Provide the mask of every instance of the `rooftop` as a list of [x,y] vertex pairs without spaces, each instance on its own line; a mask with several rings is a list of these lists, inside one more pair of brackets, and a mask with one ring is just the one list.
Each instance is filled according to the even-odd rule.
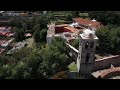
[[69,30],[71,32],[75,33],[79,33],[81,31],[76,28],[72,27],[64,27],[64,28]]
[[102,23],[95,20],[91,20],[80,18],[73,18],[74,21],[79,23],[80,24],[84,25],[89,26],[91,25],[92,27],[99,28],[103,27],[103,24]]
[[[97,71],[92,73],[92,75],[96,78],[101,77],[102,78],[106,76],[107,74],[111,74],[110,73],[119,71],[120,73],[120,67],[110,67],[112,68],[101,70]],[[112,77],[111,76],[111,78],[112,78]]]
[[5,47],[9,45],[14,39],[13,38],[9,40],[2,43],[1,46]]

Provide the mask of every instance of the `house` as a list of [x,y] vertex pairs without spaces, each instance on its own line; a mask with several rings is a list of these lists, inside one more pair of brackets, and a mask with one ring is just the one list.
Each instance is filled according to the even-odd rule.
[[25,36],[27,38],[32,37],[32,34],[30,33],[26,33]]
[[15,42],[12,49],[7,52],[7,55],[9,55],[13,53],[14,52],[16,52],[20,49],[26,46],[27,44],[27,42],[25,41],[21,42],[19,42],[15,44]]
[[[94,19],[95,20],[91,20],[80,18],[73,18],[73,21],[75,22],[68,24],[63,24],[57,25],[54,23],[49,24],[48,26],[49,30],[47,32],[47,42],[49,42],[49,44],[52,40],[53,36],[56,37],[56,36],[59,37],[57,36],[61,37],[63,33],[68,32],[69,32],[69,35],[70,33],[72,37],[72,34],[77,34],[73,36],[76,36],[74,38],[75,40],[77,35],[78,36],[84,29],[88,29],[88,28],[95,31],[96,30],[103,27],[104,25],[100,22],[99,22]],[[70,36],[68,40],[68,38],[69,37],[64,37],[64,40],[66,38],[67,41],[70,42],[68,41],[73,41],[73,37],[71,38]]]
[[3,48],[7,48],[14,40],[14,38],[9,39],[11,40],[7,40],[1,44],[2,49]]
[[0,27],[0,36],[1,36],[11,37],[15,34],[11,32],[11,27],[4,26],[6,27]]
[[81,26],[86,28],[91,27],[92,27],[92,29],[96,30],[103,27],[104,25],[100,22],[96,21],[95,19],[91,20],[80,18],[73,18],[73,21],[76,22]]

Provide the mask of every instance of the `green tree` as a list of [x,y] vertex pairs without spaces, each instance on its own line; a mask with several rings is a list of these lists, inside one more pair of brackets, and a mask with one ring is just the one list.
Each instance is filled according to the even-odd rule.
[[52,42],[51,46],[56,47],[57,47],[59,51],[63,53],[67,53],[68,51],[69,50],[65,48],[67,48],[66,43],[66,41],[60,37],[55,37],[52,41]]
[[111,49],[110,49],[112,54],[119,54],[120,52],[120,46],[119,48],[120,42],[120,27],[116,28],[112,28],[110,32],[111,44]]
[[32,29],[31,32],[34,34],[38,29],[40,31],[41,30],[39,25],[37,23]]
[[120,17],[120,12],[118,11],[92,11],[88,13],[90,14],[89,15],[91,19],[95,18],[96,20],[103,23],[104,25],[111,24],[119,25],[120,23],[119,19]]
[[100,54],[104,54],[103,55],[108,53],[109,51],[110,53],[109,47],[110,49],[110,39],[109,35],[110,33],[109,29],[105,28],[102,29],[97,31],[96,34],[98,36],[99,40],[99,50],[98,50]]
[[57,72],[61,70],[65,70],[67,67],[66,60],[67,62],[67,56],[64,54],[60,53],[58,49],[56,48],[58,47],[54,47],[54,49],[48,46],[48,47],[38,49],[40,48],[38,48],[35,52],[35,53],[30,56],[30,60],[28,62],[28,67],[31,68],[32,68],[31,74],[32,78],[48,78],[53,75]]
[[98,36],[99,40],[99,47],[98,51],[99,53],[104,55],[105,54],[119,54],[120,52],[119,43],[120,45],[120,28],[118,27],[112,27],[114,28],[110,27],[107,26],[99,30],[97,30],[96,35]]
[[22,29],[25,31],[29,30],[27,28],[27,23],[24,23],[23,21],[22,25]]
[[47,30],[46,29],[42,29],[41,32],[38,28],[38,30],[36,30],[33,36],[34,36],[34,41],[35,39],[36,44],[39,43],[45,43],[46,41]]
[[25,39],[25,33],[23,29],[17,29],[14,36],[16,41],[19,42],[17,41],[21,41]]
[[38,24],[40,29],[41,30],[45,28],[47,28],[47,26],[48,22],[49,22],[47,17],[45,16],[47,15],[42,15],[42,16],[37,18],[36,20],[36,24]]
[[13,69],[12,67],[12,73],[10,78],[15,79],[24,79],[23,74],[25,70],[25,68],[24,63],[20,62],[22,63],[17,63],[14,67]]
[[31,32],[32,28],[37,24],[35,23],[36,21],[35,22],[36,18],[30,18],[24,17],[26,18],[21,18],[21,20],[22,28],[27,32]]
[[16,27],[13,27],[11,31],[15,33],[16,32],[20,30]]
[[71,12],[72,14],[73,19],[74,18],[79,17],[79,11],[73,11]]
[[[9,56],[0,56],[0,59],[4,59],[0,61],[0,78],[7,79],[46,79],[58,72],[63,70],[67,70],[68,62],[68,57],[67,57],[65,48],[64,43],[65,45],[64,39],[62,42],[61,40],[63,39],[59,38],[54,40],[55,42],[51,45],[46,45],[36,48],[32,49],[30,48],[26,48],[26,47],[21,49],[17,52],[13,53],[13,55]],[[61,46],[63,46],[63,50],[62,48]],[[57,42],[57,44],[54,43]],[[59,42],[61,43],[58,43]]]
[[75,39],[72,43],[72,46],[76,48],[77,50],[79,47],[79,39]]
[[20,20],[21,19],[16,18],[12,18],[9,23],[10,25],[10,26],[19,28],[23,28],[22,27]]
[[72,21],[72,16],[69,14],[67,14],[65,20],[68,21]]

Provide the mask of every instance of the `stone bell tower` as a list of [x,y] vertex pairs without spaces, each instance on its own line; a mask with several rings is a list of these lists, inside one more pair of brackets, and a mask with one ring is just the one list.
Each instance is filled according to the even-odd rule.
[[79,41],[80,39],[79,47],[79,51],[77,61],[77,66],[79,74],[87,76],[91,75],[93,66],[95,61],[95,53],[96,47],[98,44],[98,39],[96,35],[95,36],[95,31],[89,29],[85,29],[81,35],[80,33],[79,39],[80,37]]

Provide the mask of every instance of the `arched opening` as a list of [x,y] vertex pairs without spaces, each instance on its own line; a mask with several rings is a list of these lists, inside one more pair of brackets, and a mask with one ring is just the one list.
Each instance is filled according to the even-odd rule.
[[91,53],[87,53],[86,56],[86,58],[85,63],[89,62],[90,54]]
[[90,48],[93,48],[94,44],[93,40],[91,43],[90,41]]
[[88,40],[85,45],[85,49],[88,49],[89,44]]
[[89,35],[90,38],[93,38],[93,34],[91,32]]

